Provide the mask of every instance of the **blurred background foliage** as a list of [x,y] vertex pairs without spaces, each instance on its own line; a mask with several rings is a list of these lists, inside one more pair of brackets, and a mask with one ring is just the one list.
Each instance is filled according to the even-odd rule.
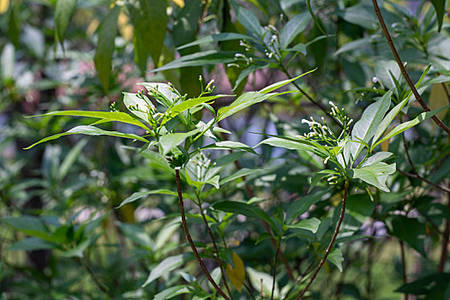
[[[212,299],[216,297],[193,259],[181,229],[176,197],[172,194],[149,195],[116,209],[123,200],[137,192],[165,189],[175,191],[174,173],[153,153],[135,151],[127,141],[109,138],[94,139],[73,136],[26,151],[22,149],[39,139],[75,125],[89,124],[90,119],[56,118],[26,118],[46,111],[68,109],[107,110],[114,101],[121,107],[122,91],[136,92],[140,81],[170,81],[181,93],[196,97],[201,91],[200,74],[206,82],[215,79],[216,93],[240,95],[245,91],[258,90],[272,83],[318,67],[316,71],[297,81],[297,86],[323,106],[331,100],[356,118],[378,96],[390,89],[394,91],[393,99],[401,100],[409,90],[389,50],[370,1],[347,0],[311,1],[298,0],[238,1],[216,0],[0,0],[0,294],[2,299],[170,299]],[[343,232],[336,241],[341,245],[330,263],[326,263],[308,297],[312,299],[399,299],[409,293],[409,299],[450,299],[449,266],[447,253],[449,229],[449,177],[450,165],[448,135],[428,121],[381,145],[382,150],[393,152],[399,171],[388,182],[391,192],[361,190],[349,197]],[[210,154],[218,163],[234,162],[224,171],[229,175],[241,170],[253,170],[220,188],[208,190],[208,204],[221,200],[250,200],[276,219],[283,219],[283,213],[294,219],[315,218],[320,224],[295,230],[284,240],[282,250],[291,271],[279,264],[275,297],[281,299],[293,285],[288,281],[308,270],[308,263],[320,260],[337,218],[341,191],[321,183],[310,192],[311,180],[324,163],[304,152],[279,150],[264,145],[258,149],[259,156],[237,151]],[[379,1],[384,18],[412,78],[416,82],[427,66],[432,65],[419,91],[432,110],[449,105],[450,30],[446,1]],[[247,289],[232,289],[236,300],[260,296],[260,278],[264,279],[263,297],[268,300],[272,289],[272,259],[275,253],[268,235],[257,219],[237,213],[226,213],[206,204],[204,208],[213,231],[227,246],[223,259],[235,267],[244,264]],[[300,119],[325,115],[300,92],[256,105],[233,118],[222,121],[221,126],[232,132],[229,139],[255,146],[267,134],[303,134],[306,130]],[[187,202],[190,229],[214,275],[220,276],[198,207]],[[423,110],[414,103],[402,117],[407,120]],[[106,128],[138,133],[132,126],[105,124]],[[447,109],[440,112],[439,117],[449,123]],[[232,100],[222,100],[213,107],[226,105]]]

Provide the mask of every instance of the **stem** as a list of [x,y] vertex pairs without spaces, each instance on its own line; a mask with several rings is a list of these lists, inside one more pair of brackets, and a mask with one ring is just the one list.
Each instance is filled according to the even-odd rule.
[[417,170],[415,167],[411,158],[405,138],[404,134],[402,134],[402,139],[403,145],[407,159],[408,162],[412,169],[413,173],[409,173],[398,170],[401,174],[409,177],[418,179],[432,186],[445,192],[450,193],[450,189],[447,188],[447,187],[436,184],[425,178],[419,175]]
[[85,260],[80,258],[75,258],[76,261],[87,271],[97,287],[104,293],[109,296],[109,297],[114,298],[113,295],[114,296],[104,284],[99,280],[94,272],[90,267],[87,261],[83,261]]
[[199,203],[200,212],[203,220],[207,229],[209,235],[212,241],[214,249],[215,249],[217,259],[219,263],[219,267],[221,271],[224,284],[227,291],[231,298],[231,291],[228,285],[225,275],[226,274],[224,269],[222,260],[220,259],[219,252],[214,236],[209,226],[205,215],[202,209],[200,204]]
[[[377,16],[383,32],[393,55],[398,65],[403,76],[408,84],[416,99],[425,111],[430,111],[430,109],[424,101],[418,92],[410,78],[400,57],[396,49],[389,32],[386,26],[380,10],[376,0],[372,0],[375,12]],[[431,117],[435,123],[445,131],[449,135],[450,133],[450,129],[436,116]]]
[[[331,119],[341,128],[342,128],[342,124],[337,121],[328,111],[326,107],[321,103],[315,100],[304,90],[294,81],[292,83],[307,99],[321,110]],[[282,71],[289,79],[293,78],[290,74],[289,72],[282,62],[279,62],[280,67]]]
[[[407,283],[407,279],[406,266],[405,251],[403,241],[399,240],[401,253],[402,272],[402,276],[403,284],[405,284]],[[408,300],[408,294],[404,294],[404,300]]]
[[[445,229],[443,234],[443,238],[440,259],[438,267],[438,272],[444,272],[445,266],[446,260],[447,262],[448,253],[448,249],[450,230],[450,221],[448,218],[446,221]],[[450,192],[448,192],[447,195],[448,197],[447,201],[447,206],[450,210]]]
[[339,230],[343,220],[345,212],[346,201],[348,193],[349,186],[349,182],[347,180],[345,183],[344,193],[340,215],[334,233],[330,242],[325,252],[324,256],[321,260],[318,266],[305,288],[304,288],[296,299],[298,300],[302,299],[303,296],[311,285],[325,262],[333,246],[339,232]]
[[201,268],[205,274],[209,282],[212,284],[219,294],[227,300],[231,300],[223,291],[214,281],[205,265],[198,252],[193,241],[188,228],[185,216],[184,205],[182,195],[181,185],[181,181],[179,171],[179,169],[175,169],[176,181],[177,187],[177,191],[179,202],[179,207],[182,221],[182,225],[187,239],[194,254]]
[[278,241],[275,255],[274,259],[273,272],[272,278],[273,276],[272,287],[271,296],[271,300],[273,300],[275,288],[276,279],[276,275],[277,259],[279,254],[280,248],[279,242]]

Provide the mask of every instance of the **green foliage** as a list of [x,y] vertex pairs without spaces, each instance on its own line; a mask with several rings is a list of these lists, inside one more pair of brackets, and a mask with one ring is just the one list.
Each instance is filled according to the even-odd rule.
[[401,60],[423,101],[419,104],[392,55],[371,1],[148,0],[124,1],[0,1],[0,260],[0,289],[4,298],[25,299],[260,299],[395,299],[405,294],[424,299],[448,299],[448,248],[450,147],[444,126],[437,126],[434,117],[449,125],[449,25],[445,15],[446,1],[424,1],[417,5],[407,1],[379,1],[381,12]]

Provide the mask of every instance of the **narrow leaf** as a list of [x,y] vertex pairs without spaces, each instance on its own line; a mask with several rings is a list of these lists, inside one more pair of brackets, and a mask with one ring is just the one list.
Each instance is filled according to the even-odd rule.
[[115,47],[115,38],[117,34],[117,22],[120,10],[120,7],[116,5],[109,12],[101,24],[98,31],[98,39],[96,51],[94,58],[94,61],[98,76],[105,92],[108,93],[109,88],[110,76],[112,65],[112,58]]
[[280,33],[280,46],[283,48],[287,48],[291,42],[295,39],[297,35],[304,31],[307,26],[311,20],[311,15],[306,12],[295,15],[283,28]]
[[253,39],[253,38],[247,35],[240,34],[236,33],[230,33],[227,32],[223,33],[215,34],[198,39],[196,41],[177,47],[177,50],[179,50],[187,48],[194,46],[205,44],[210,44],[214,42],[226,41],[233,40],[246,40]]
[[145,142],[149,142],[146,139],[134,134],[128,134],[120,132],[114,131],[108,131],[92,126],[78,126],[73,128],[66,132],[53,135],[45,138],[23,149],[27,150],[37,145],[48,141],[57,139],[64,136],[76,134],[81,134],[94,136],[98,136],[102,135],[118,137],[125,138],[142,141]]
[[186,261],[188,256],[190,257],[190,255],[182,254],[180,255],[172,256],[167,258],[162,261],[154,268],[152,270],[149,275],[149,276],[146,281],[142,286],[143,287],[144,287],[162,276],[165,275],[179,267]]
[[157,190],[141,192],[136,192],[121,202],[119,206],[116,207],[116,210],[117,209],[129,203],[131,203],[144,197],[149,196],[147,195],[162,194],[176,196],[177,194],[178,193],[169,190],[163,189],[159,189]]
[[56,4],[55,13],[55,28],[57,40],[58,40],[63,48],[64,37],[68,26],[76,7],[77,0],[58,0]]

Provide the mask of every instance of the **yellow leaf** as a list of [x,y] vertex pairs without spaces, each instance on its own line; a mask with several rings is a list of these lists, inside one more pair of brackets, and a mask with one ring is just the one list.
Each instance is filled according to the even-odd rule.
[[133,26],[130,24],[129,19],[129,18],[125,13],[121,12],[119,15],[118,20],[118,26],[120,34],[121,34],[126,41],[131,41],[133,37]]
[[1,14],[5,13],[8,9],[10,1],[8,0],[0,0],[0,14]]
[[122,216],[124,222],[129,223],[133,223],[135,222],[134,213],[134,209],[133,205],[129,204],[123,206],[119,209]]
[[[449,92],[450,86],[446,83],[437,83],[432,86],[429,99],[430,107],[431,110],[435,110],[446,106],[449,104],[447,93],[448,90]],[[444,110],[440,112],[437,115],[440,119],[444,118],[448,110]],[[445,85],[446,89],[444,87]],[[434,122],[433,125],[435,125]]]
[[[381,150],[385,152],[388,152],[389,148],[389,146],[390,138],[384,141],[380,144]],[[392,126],[385,132],[383,136],[387,135],[395,126],[394,125],[390,125]]]
[[243,262],[239,256],[234,252],[232,253],[232,257],[234,268],[229,264],[226,265],[226,273],[230,281],[234,288],[240,292],[241,292],[242,288],[245,278],[245,270]]
[[184,1],[185,0],[172,0],[175,4],[181,8],[183,8],[185,4]]
[[92,36],[94,34],[100,23],[98,20],[99,19],[93,19],[88,26],[87,30],[86,31],[89,36]]

